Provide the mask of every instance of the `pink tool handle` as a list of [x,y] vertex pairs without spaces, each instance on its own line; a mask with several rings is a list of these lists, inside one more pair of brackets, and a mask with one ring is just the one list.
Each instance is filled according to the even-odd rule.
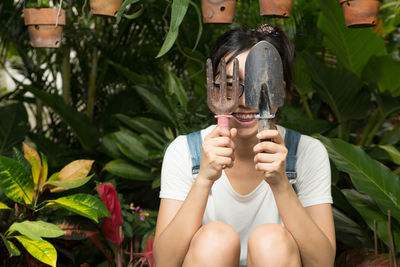
[[223,127],[227,129],[231,128],[229,126],[229,121],[232,116],[233,115],[216,115],[215,117],[217,118],[218,122],[218,126],[219,126]]

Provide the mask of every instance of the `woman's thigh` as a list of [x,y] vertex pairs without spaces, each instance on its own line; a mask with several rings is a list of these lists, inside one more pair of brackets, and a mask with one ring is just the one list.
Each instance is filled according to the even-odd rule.
[[238,266],[240,255],[240,241],[239,236],[233,227],[223,222],[214,221],[206,224],[199,229],[192,239],[192,240],[183,264],[184,267],[196,266],[204,266],[229,267]]
[[284,227],[279,224],[264,224],[255,228],[251,233],[248,240],[247,263],[247,267],[255,267],[259,266],[266,267],[270,266],[277,267],[281,266],[290,267],[297,267],[301,266],[301,260],[299,250],[297,244],[292,236]]

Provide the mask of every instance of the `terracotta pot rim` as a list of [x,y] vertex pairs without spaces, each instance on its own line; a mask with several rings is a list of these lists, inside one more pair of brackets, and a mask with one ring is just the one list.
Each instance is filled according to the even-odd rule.
[[341,5],[346,2],[357,1],[372,1],[381,2],[382,4],[383,0],[339,0],[339,2]]
[[[57,21],[57,15],[60,9],[56,8],[25,8],[24,11],[24,17],[25,25],[55,25],[56,23],[57,22],[57,25],[62,26],[66,25],[66,14],[64,9],[61,9],[59,17]],[[35,19],[37,19],[38,20],[33,19],[29,13],[32,13],[37,16],[39,13],[40,15],[44,13],[48,16],[41,16]]]

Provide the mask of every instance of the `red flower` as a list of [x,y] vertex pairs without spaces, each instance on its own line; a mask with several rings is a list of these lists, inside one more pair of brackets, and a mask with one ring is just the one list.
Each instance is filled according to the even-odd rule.
[[107,208],[112,216],[113,217],[104,217],[103,221],[101,229],[102,229],[102,233],[106,239],[115,244],[119,245],[122,243],[123,239],[122,224],[123,222],[121,214],[121,209],[120,204],[117,193],[113,185],[109,183],[103,183],[97,187],[97,190],[103,203],[104,203]]

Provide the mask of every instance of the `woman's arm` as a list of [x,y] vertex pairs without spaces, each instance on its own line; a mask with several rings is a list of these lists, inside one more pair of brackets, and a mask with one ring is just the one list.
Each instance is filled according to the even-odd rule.
[[236,134],[236,129],[228,130],[217,126],[205,139],[202,146],[202,156],[199,173],[188,194],[183,202],[169,199],[162,199],[161,202],[157,222],[154,247],[154,255],[155,261],[158,267],[171,266],[181,266],[188,251],[191,240],[200,227],[202,221],[208,198],[209,193],[214,182],[221,176],[223,167],[229,167],[233,165],[234,146],[232,139]]
[[272,191],[281,217],[285,227],[292,235],[296,241],[301,255],[303,266],[307,267],[314,266],[333,266],[334,262],[336,246],[335,245],[335,236],[332,212],[330,204],[324,204],[312,206],[305,208],[302,205],[288,180],[285,172],[287,151],[282,138],[277,130],[269,130],[259,133],[258,138],[263,139],[273,139],[275,142],[263,142],[254,146],[256,169],[264,172],[265,180],[270,186]]
[[157,222],[154,247],[154,258],[157,266],[162,267],[172,266],[176,267],[181,266],[185,257],[192,238],[200,227],[207,201],[208,195],[212,185],[212,181],[209,181],[197,178],[184,202],[170,199],[162,199],[161,202]]

